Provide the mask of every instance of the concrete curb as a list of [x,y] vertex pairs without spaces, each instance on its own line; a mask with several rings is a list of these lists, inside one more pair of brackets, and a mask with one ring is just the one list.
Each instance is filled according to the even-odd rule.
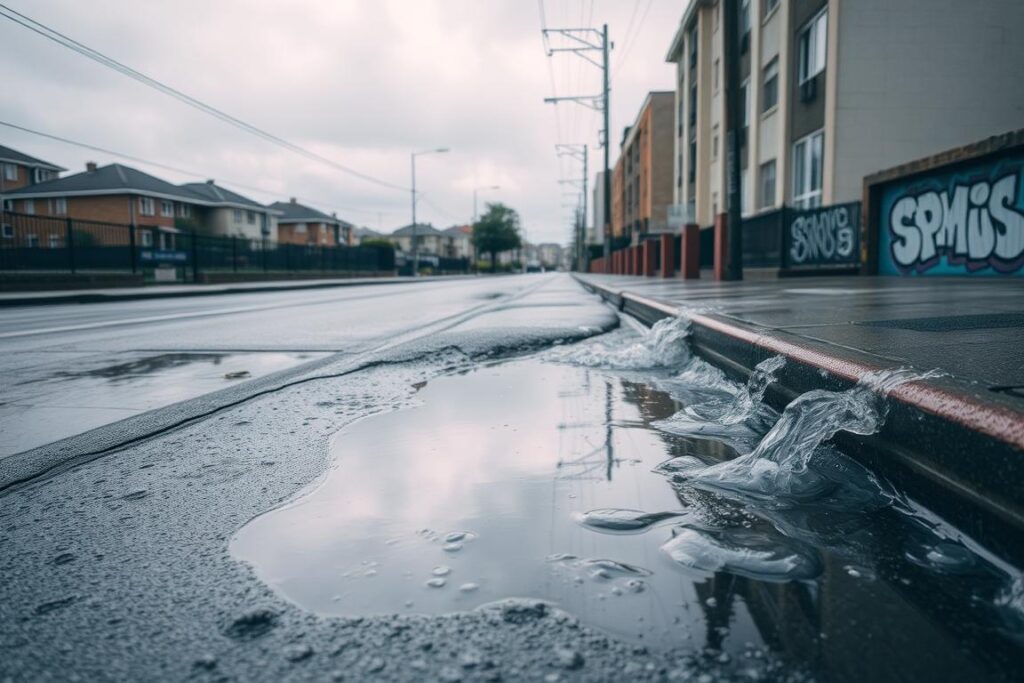
[[279,292],[329,288],[445,281],[479,277],[473,274],[414,278],[404,277],[361,278],[349,280],[331,280],[299,281],[294,284],[270,284],[250,286],[228,285],[191,285],[196,289],[161,290],[160,286],[154,286],[151,291],[136,291],[124,292],[108,291],[98,292],[83,291],[47,293],[43,295],[17,296],[0,295],[0,308],[43,305],[107,303],[153,299],[211,296],[233,294]]
[[[929,500],[929,506],[973,531],[997,525],[1024,534],[1024,492],[1018,484],[1024,480],[1024,412],[999,395],[949,376],[903,384],[890,393],[890,412],[881,433],[867,438],[844,434],[835,437],[844,450],[887,477],[913,497]],[[576,277],[582,286],[649,325],[666,317],[684,314],[692,322],[690,341],[695,353],[734,377],[744,381],[757,363],[773,355],[785,355],[788,363],[767,393],[768,402],[779,410],[802,393],[816,389],[847,390],[868,373],[900,366],[895,361],[774,329],[756,327],[728,316],[704,312],[690,312],[626,291],[617,291]],[[1016,555],[1024,554],[1019,548],[1006,548]]]

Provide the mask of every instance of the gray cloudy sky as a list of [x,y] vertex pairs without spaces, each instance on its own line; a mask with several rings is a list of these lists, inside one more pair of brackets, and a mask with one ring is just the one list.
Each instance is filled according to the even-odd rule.
[[[499,199],[520,211],[530,241],[568,241],[571,211],[558,178],[578,174],[571,161],[555,157],[555,142],[588,142],[593,170],[602,162],[597,143],[598,113],[570,103],[554,107],[541,101],[552,93],[552,73],[557,95],[599,93],[599,71],[570,55],[555,56],[549,70],[540,35],[540,3],[530,0],[146,0],[2,0],[4,4],[140,71],[261,128],[367,174],[408,187],[410,151],[448,146],[452,153],[418,160],[419,218],[442,227],[471,219],[473,187],[500,184],[501,190],[481,193],[481,201]],[[246,134],[0,17],[0,120],[189,170],[232,187],[232,181],[270,191],[239,190],[261,202],[296,196],[358,224],[390,231],[409,222],[409,194],[365,182]],[[612,164],[623,127],[631,123],[647,91],[673,88],[673,70],[663,59],[688,0],[543,0],[548,27],[609,24],[612,41]],[[87,159],[106,164],[119,159],[0,127],[0,143],[78,171]],[[125,162],[176,183],[198,179],[132,162]]]

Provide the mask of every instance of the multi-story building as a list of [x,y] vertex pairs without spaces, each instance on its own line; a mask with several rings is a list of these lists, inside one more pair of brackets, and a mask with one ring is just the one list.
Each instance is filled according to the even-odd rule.
[[668,208],[673,202],[672,180],[674,92],[649,92],[643,103],[634,124],[625,130],[618,160],[613,171],[611,231],[614,237],[629,236],[635,241],[644,234],[665,232],[668,228],[667,217]]
[[347,245],[351,243],[352,225],[339,219],[334,215],[330,215],[300,203],[293,197],[287,202],[275,202],[268,208],[277,213],[277,234],[276,238],[279,243],[313,246],[326,246]]
[[55,178],[66,169],[30,156],[16,150],[0,145],[0,199],[7,192],[38,183],[44,182]]
[[592,223],[587,235],[587,243],[594,245],[603,245],[605,241],[605,229],[606,225],[604,200],[605,194],[604,181],[605,175],[605,171],[600,171],[596,174],[592,194]]
[[[741,36],[738,45],[742,134],[739,158],[742,174],[742,214],[748,215],[786,205],[805,208],[861,200],[863,178],[873,172],[1019,127],[1024,117],[1024,90],[1014,87],[1024,66],[1024,44],[1010,27],[1024,26],[1024,3],[1007,0],[979,3],[932,3],[922,0],[735,0]],[[687,208],[688,220],[708,228],[727,208],[726,77],[729,72],[724,37],[723,0],[691,0],[667,54],[667,61],[677,64],[674,202]]]

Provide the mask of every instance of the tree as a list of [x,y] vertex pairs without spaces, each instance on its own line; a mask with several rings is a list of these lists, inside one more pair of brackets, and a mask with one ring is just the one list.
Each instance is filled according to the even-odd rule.
[[497,253],[521,247],[521,239],[519,234],[520,220],[517,212],[501,203],[486,203],[486,211],[473,226],[472,243],[479,252],[490,254],[491,272],[495,271],[497,263]]
[[368,238],[362,240],[359,244],[359,246],[368,247],[374,247],[394,250],[396,245],[386,238]]

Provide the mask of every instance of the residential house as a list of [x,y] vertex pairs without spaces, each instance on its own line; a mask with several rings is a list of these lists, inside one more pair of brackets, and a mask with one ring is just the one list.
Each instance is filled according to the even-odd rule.
[[8,147],[0,145],[0,199],[8,192],[24,187],[54,179],[62,172],[68,170],[54,164],[35,158]]
[[415,239],[418,244],[418,253],[425,255],[432,255],[439,256],[444,255],[445,233],[436,229],[430,224],[416,224],[414,232],[413,225],[408,225],[395,230],[391,235],[392,241],[396,242],[402,251],[411,254],[413,250],[413,237],[415,231]]
[[364,241],[371,240],[390,240],[390,236],[364,226],[365,227],[354,227],[352,231],[352,238],[354,245],[362,245]]
[[475,260],[475,249],[472,241],[473,229],[471,225],[456,225],[448,228],[443,231],[444,235],[443,250],[441,255],[450,258]]
[[197,197],[197,206],[193,220],[197,228],[205,234],[229,237],[239,237],[251,240],[261,240],[265,238],[271,238],[276,231],[276,220],[279,212],[268,208],[257,202],[218,185],[212,180],[208,180],[204,183],[187,183],[179,187]]
[[294,197],[287,202],[276,202],[270,205],[270,209],[280,213],[277,217],[277,234],[276,238],[279,243],[318,246],[333,246],[350,243],[352,225],[338,219],[336,215],[329,215],[308,206],[298,203]]
[[[192,192],[128,166],[113,164],[101,167],[89,161],[84,172],[29,185],[7,193],[6,200],[12,211],[23,214],[75,219],[77,234],[90,234],[89,240],[102,245],[130,244],[131,232],[122,226],[136,226],[135,239],[138,246],[171,249],[176,246],[176,235],[182,231],[174,226],[177,219],[195,219],[197,207],[208,204]],[[62,231],[49,229],[48,244],[61,247]],[[19,236],[28,245],[38,245],[43,236],[35,234]]]
[[648,93],[633,125],[625,130],[618,159],[613,172],[612,195],[613,199],[612,232],[615,237],[628,236],[635,242],[647,235],[668,231],[668,210],[673,201],[672,182],[674,104],[675,94],[670,91]]
[[[1024,57],[1024,42],[997,27],[1024,26],[1024,3],[1004,2],[983,11],[976,3],[945,3],[939,10],[920,0],[887,0],[883,2],[841,2],[837,0],[737,0],[740,31],[738,64],[741,110],[737,115],[742,132],[739,153],[743,215],[751,215],[786,205],[806,209],[862,199],[863,178],[871,173],[1020,127],[1024,103],[1024,89],[1005,86],[1019,81]],[[691,0],[665,58],[676,65],[675,204],[686,206],[690,221],[708,228],[727,211],[727,140],[725,94],[729,70],[724,45],[723,3],[718,0]]]

